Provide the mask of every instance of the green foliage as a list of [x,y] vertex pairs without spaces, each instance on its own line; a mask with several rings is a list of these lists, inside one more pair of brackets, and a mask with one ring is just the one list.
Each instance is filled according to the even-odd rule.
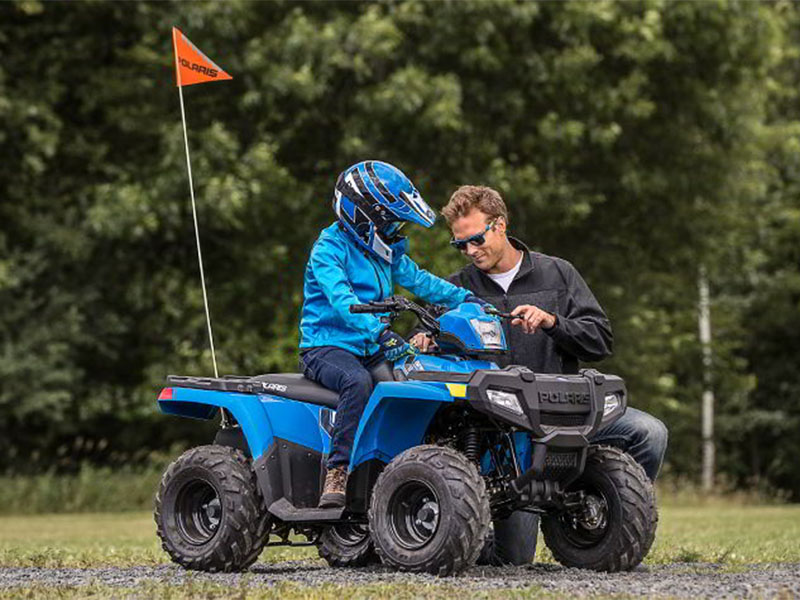
[[[104,463],[183,441],[207,440],[211,431],[158,416],[153,398],[167,373],[207,374],[211,371],[197,267],[169,30],[175,24],[235,78],[228,83],[184,88],[205,264],[221,372],[242,374],[295,369],[303,264],[318,230],[332,219],[329,202],[333,180],[342,167],[368,156],[389,160],[407,171],[430,203],[439,208],[460,183],[482,183],[498,188],[510,204],[512,232],[539,250],[567,258],[577,266],[611,316],[617,355],[602,367],[626,377],[634,404],[664,418],[672,432],[667,471],[689,477],[698,473],[701,372],[696,316],[698,266],[706,265],[712,282],[719,464],[732,482],[762,481],[800,493],[796,441],[786,442],[800,422],[797,328],[800,319],[798,245],[798,13],[793,3],[524,2],[496,2],[268,3],[7,3],[0,6],[0,363],[0,464],[18,470],[77,470],[84,458]],[[434,272],[447,275],[461,264],[443,226],[412,234],[412,255]],[[78,436],[92,444],[73,450]]]

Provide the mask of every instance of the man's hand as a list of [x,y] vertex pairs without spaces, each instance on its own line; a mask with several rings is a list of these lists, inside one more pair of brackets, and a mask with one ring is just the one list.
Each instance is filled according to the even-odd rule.
[[518,318],[512,321],[512,324],[521,326],[525,332],[530,334],[534,333],[539,329],[550,329],[556,325],[556,316],[541,309],[533,305],[520,305],[513,310],[510,314]]
[[424,353],[428,352],[429,348],[437,347],[435,343],[430,335],[423,332],[421,332],[416,334],[411,338],[410,343],[411,345],[416,347],[420,353]]

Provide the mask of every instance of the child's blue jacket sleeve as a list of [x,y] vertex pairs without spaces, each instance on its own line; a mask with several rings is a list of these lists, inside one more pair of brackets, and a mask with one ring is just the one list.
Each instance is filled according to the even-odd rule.
[[362,303],[356,295],[349,280],[344,261],[346,254],[346,248],[337,248],[337,243],[329,238],[316,243],[310,255],[310,266],[319,285],[333,309],[349,328],[359,332],[371,341],[376,341],[385,326],[375,314],[354,314],[349,311],[351,305]]
[[432,274],[421,268],[411,259],[407,255],[403,255],[392,267],[392,274],[394,282],[429,302],[439,304],[446,304],[450,309],[463,302],[470,292]]

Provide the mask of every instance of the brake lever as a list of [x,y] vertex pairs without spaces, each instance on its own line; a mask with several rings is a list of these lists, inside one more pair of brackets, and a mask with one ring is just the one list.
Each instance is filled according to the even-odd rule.
[[500,311],[494,307],[484,307],[484,313],[503,319],[507,319],[511,320],[516,319],[521,319],[522,317],[505,312]]

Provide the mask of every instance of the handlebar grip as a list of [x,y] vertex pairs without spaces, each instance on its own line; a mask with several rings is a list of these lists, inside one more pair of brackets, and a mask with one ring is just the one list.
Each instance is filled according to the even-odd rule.
[[359,313],[368,313],[373,312],[373,307],[367,304],[354,304],[349,307],[350,313],[358,314]]
[[384,313],[388,311],[387,306],[381,306],[370,304],[354,304],[349,306],[350,313],[358,314],[359,313]]

